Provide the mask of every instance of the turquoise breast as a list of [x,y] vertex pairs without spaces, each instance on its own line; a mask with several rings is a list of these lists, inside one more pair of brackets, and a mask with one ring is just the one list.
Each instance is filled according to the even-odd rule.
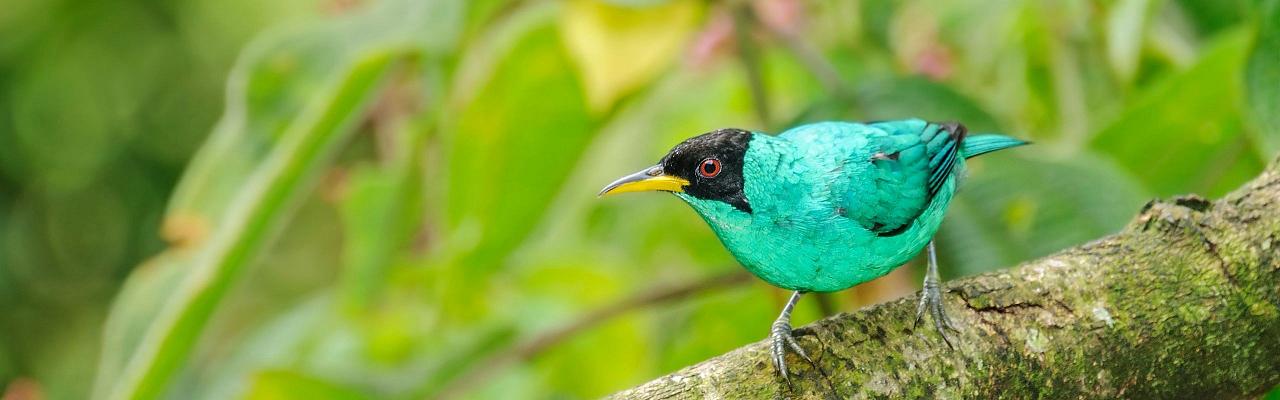
[[872,231],[857,218],[870,210],[849,205],[889,203],[913,199],[894,199],[902,193],[880,193],[866,188],[876,186],[872,165],[876,149],[869,141],[881,140],[885,133],[867,125],[844,123],[811,124],[779,135],[754,134],[747,149],[743,172],[745,183],[743,189],[753,212],[744,212],[722,202],[700,199],[677,192],[708,224],[730,252],[750,272],[771,284],[786,289],[810,292],[825,292],[842,290],[884,275],[911,259],[925,247],[936,232],[954,192],[956,176],[964,169],[962,160],[917,218],[904,228],[889,235]]

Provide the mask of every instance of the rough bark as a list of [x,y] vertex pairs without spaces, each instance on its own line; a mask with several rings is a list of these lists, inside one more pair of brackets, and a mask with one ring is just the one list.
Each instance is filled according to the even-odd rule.
[[789,383],[776,376],[764,342],[755,343],[612,396],[617,399],[714,398],[721,399],[792,398],[1253,398],[1280,384],[1280,158],[1259,177],[1221,200],[1211,202],[1195,195],[1150,202],[1120,233],[1009,269],[945,283],[945,305],[959,330],[950,334],[956,349],[948,349],[927,319],[913,330],[916,296],[909,297],[821,320],[799,329],[796,334],[818,368],[791,354],[787,357],[793,373]]

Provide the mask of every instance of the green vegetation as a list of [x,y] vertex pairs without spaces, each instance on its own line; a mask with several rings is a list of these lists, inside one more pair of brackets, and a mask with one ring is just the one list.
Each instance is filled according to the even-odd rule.
[[[1280,144],[1280,0],[948,1],[800,1],[707,2],[690,0],[535,1],[457,0],[123,1],[100,5],[64,0],[14,0],[0,12],[0,308],[0,386],[10,394],[41,393],[47,398],[274,398],[591,397],[610,393],[761,338],[786,294],[735,274],[740,269],[697,217],[678,201],[654,193],[597,201],[594,193],[611,178],[649,164],[680,139],[723,126],[773,130],[800,122],[828,119],[873,120],[914,116],[964,122],[975,131],[996,131],[1033,140],[1036,146],[975,161],[938,239],[945,278],[1005,267],[1116,231],[1150,198],[1188,192],[1219,196],[1255,175]],[[878,285],[800,304],[796,324],[918,288],[915,268]]]

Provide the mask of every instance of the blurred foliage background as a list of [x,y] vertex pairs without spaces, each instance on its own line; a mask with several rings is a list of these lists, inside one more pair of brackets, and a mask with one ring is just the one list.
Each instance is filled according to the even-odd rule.
[[[149,398],[252,399],[575,398],[601,396],[762,338],[786,294],[745,276],[701,221],[678,200],[654,194],[596,200],[595,192],[612,178],[650,164],[677,141],[729,125],[772,132],[806,121],[925,117],[1030,139],[1037,145],[973,161],[969,178],[939,236],[943,277],[957,277],[1008,266],[1116,231],[1150,198],[1192,192],[1218,197],[1256,174],[1280,148],[1280,0],[913,1],[465,0],[114,1],[8,0],[0,13],[0,382],[4,399]],[[917,291],[919,268],[904,268],[875,283],[800,303],[796,324]]]

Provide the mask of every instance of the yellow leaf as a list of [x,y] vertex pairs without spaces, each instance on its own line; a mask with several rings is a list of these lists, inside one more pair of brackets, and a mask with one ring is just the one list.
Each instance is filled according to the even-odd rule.
[[583,82],[590,107],[593,112],[600,112],[609,108],[616,100],[651,80],[679,54],[694,28],[701,11],[702,2],[694,0],[671,0],[658,5],[633,7],[611,4],[597,0],[570,0],[561,19],[562,37]]

